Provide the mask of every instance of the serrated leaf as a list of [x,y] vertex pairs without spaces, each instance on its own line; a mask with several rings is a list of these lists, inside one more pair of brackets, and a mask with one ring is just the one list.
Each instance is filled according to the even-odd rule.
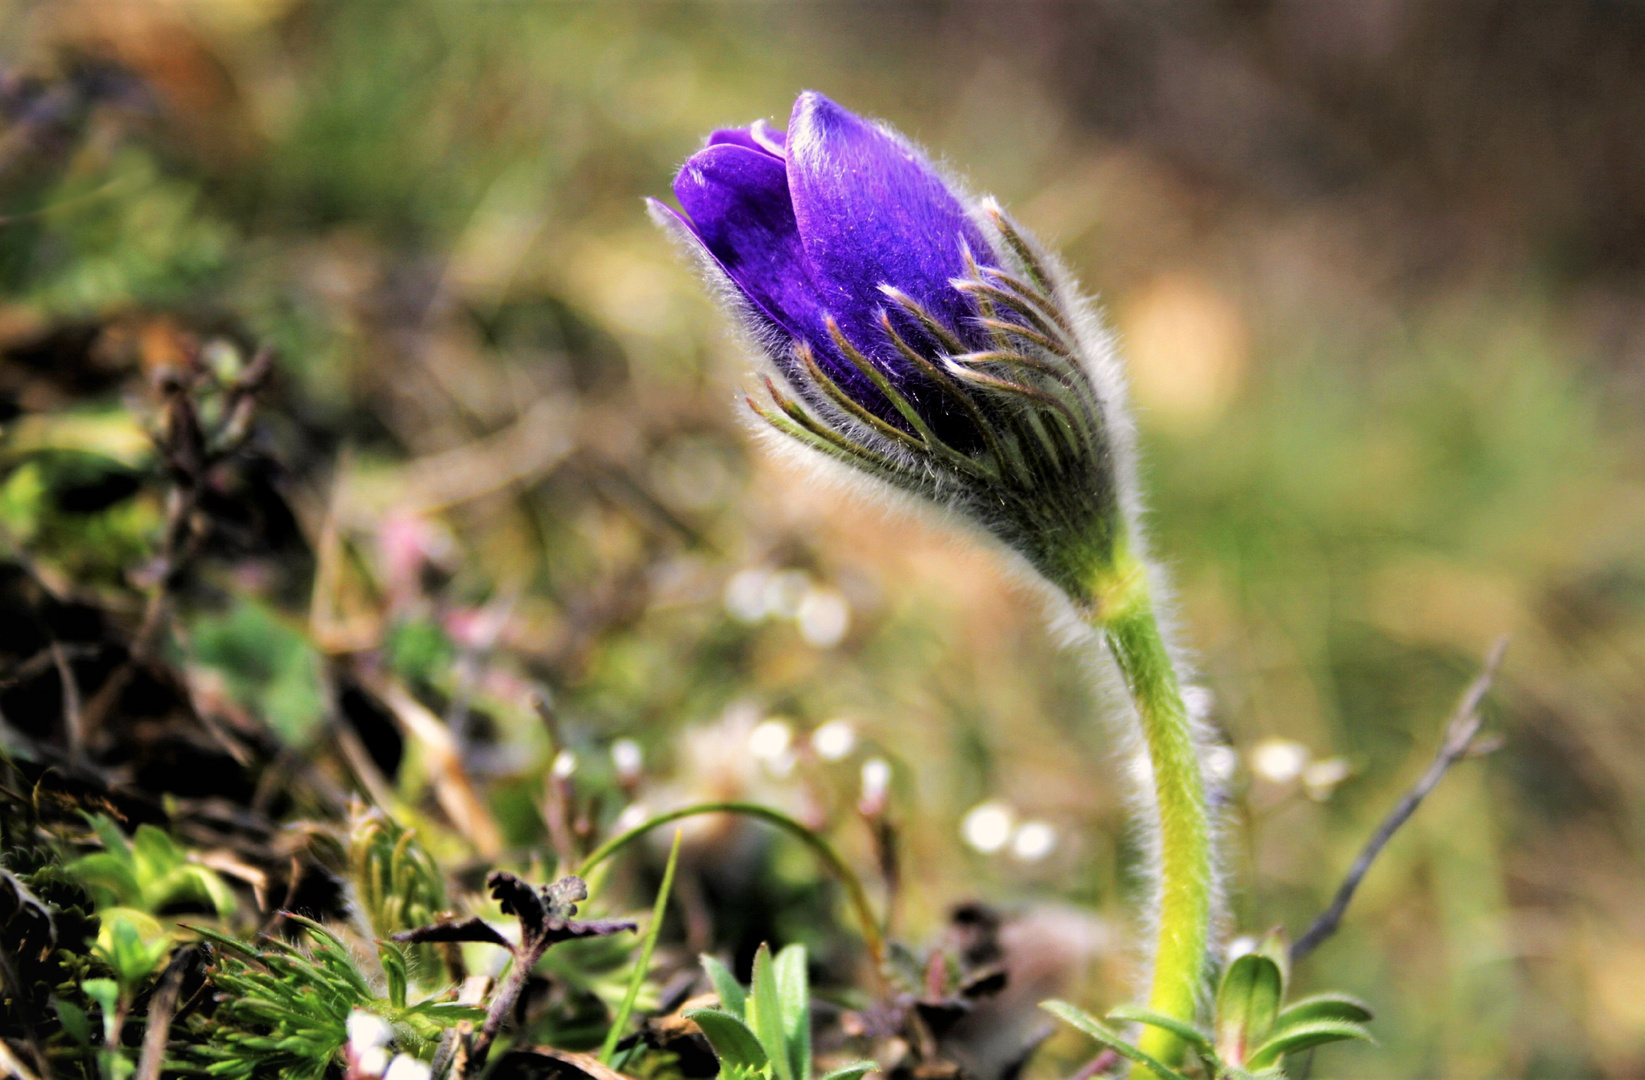
[[724,964],[711,956],[704,954],[699,958],[702,966],[721,1001],[721,1005],[724,1010],[740,1019],[744,1016],[747,992]]
[[869,1072],[879,1068],[878,1062],[870,1060],[865,1060],[844,1065],[827,1073],[819,1080],[858,1080]]
[[1143,1065],[1165,1080],[1187,1080],[1182,1074],[1159,1061],[1129,1042],[1089,1013],[1067,1002],[1053,999],[1041,1003],[1040,1007],[1082,1031],[1106,1048],[1111,1049],[1128,1060]]
[[1276,1031],[1299,1023],[1317,1020],[1336,1020],[1361,1023],[1374,1019],[1371,1009],[1361,1001],[1349,995],[1338,993],[1322,993],[1295,1001],[1281,1011],[1275,1022]]
[[1277,1064],[1284,1055],[1331,1042],[1353,1040],[1375,1042],[1370,1033],[1360,1024],[1346,1021],[1320,1020],[1295,1025],[1270,1038],[1250,1056],[1249,1064],[1252,1068],[1259,1069]]
[[748,1026],[754,1031],[772,1064],[777,1080],[796,1080],[787,1051],[781,997],[769,947],[763,942],[757,950],[753,961],[751,994],[747,1005]]
[[807,953],[802,945],[794,944],[786,947],[777,954],[773,964],[781,1007],[782,1025],[792,1072],[796,1080],[811,1080],[811,1042]]
[[1109,1011],[1106,1019],[1134,1023],[1139,1023],[1164,1029],[1178,1036],[1202,1054],[1209,1056],[1213,1054],[1212,1040],[1194,1025],[1140,1006],[1122,1005]]
[[724,1065],[750,1073],[757,1073],[768,1068],[769,1058],[755,1033],[740,1019],[726,1012],[714,1009],[689,1010],[683,1015],[697,1024],[712,1047],[716,1055]]
[[1245,1065],[1252,1048],[1268,1037],[1279,1010],[1283,989],[1283,973],[1272,958],[1261,953],[1249,953],[1238,957],[1228,965],[1217,994],[1215,1025],[1215,1051],[1222,1060],[1233,1065]]

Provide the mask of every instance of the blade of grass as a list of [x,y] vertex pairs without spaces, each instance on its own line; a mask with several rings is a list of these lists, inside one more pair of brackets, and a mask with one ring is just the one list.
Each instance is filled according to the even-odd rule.
[[683,831],[677,829],[653,909],[651,921],[642,944],[639,957],[631,975],[625,996],[609,1030],[599,1055],[600,1064],[610,1066],[618,1043],[631,1015],[642,984],[648,972],[654,949],[660,933],[677,864]]
[[594,869],[642,835],[657,827],[692,816],[715,813],[725,813],[753,817],[789,833],[810,847],[842,885],[859,924],[876,973],[882,972],[885,955],[884,935],[862,882],[827,841],[795,820],[769,807],[746,802],[717,802],[694,805],[658,815],[609,840],[585,858],[576,873],[586,880]]

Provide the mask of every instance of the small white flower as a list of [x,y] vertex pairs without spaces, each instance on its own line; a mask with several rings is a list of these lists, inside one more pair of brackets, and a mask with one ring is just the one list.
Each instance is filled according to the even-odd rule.
[[1352,775],[1352,767],[1346,758],[1339,757],[1310,762],[1302,772],[1302,781],[1305,789],[1310,798],[1320,802],[1327,801],[1334,792],[1335,788]]
[[1023,823],[1016,831],[1011,842],[1011,850],[1014,857],[1023,862],[1038,862],[1050,855],[1056,847],[1057,837],[1055,828],[1048,822],[1035,820]]
[[756,759],[769,763],[774,762],[782,757],[789,751],[793,737],[792,727],[785,721],[778,718],[770,718],[759,723],[750,731],[748,739],[748,751]]
[[1227,945],[1225,949],[1225,962],[1230,963],[1241,956],[1250,954],[1255,952],[1259,944],[1255,937],[1248,935],[1242,935],[1234,938]]
[[637,779],[643,767],[643,753],[639,744],[631,738],[620,738],[613,742],[610,749],[613,766],[619,779],[624,782],[630,782]]
[[1273,738],[1260,742],[1250,753],[1251,769],[1256,776],[1275,784],[1288,784],[1298,779],[1309,762],[1310,752],[1306,746],[1292,740]]
[[383,1080],[431,1080],[431,1067],[406,1054],[400,1054],[395,1057],[383,1074]]
[[833,588],[815,587],[807,590],[800,602],[796,614],[798,631],[804,640],[815,647],[825,649],[838,645],[845,637],[850,625],[850,605],[843,594]]
[[766,602],[767,586],[771,576],[770,571],[763,568],[748,568],[738,572],[729,579],[724,592],[724,602],[727,612],[741,622],[753,624],[761,621],[768,613]]
[[882,804],[887,794],[892,777],[892,768],[884,758],[875,757],[864,762],[861,768],[861,800],[864,805],[877,805]]
[[961,822],[961,835],[964,842],[977,851],[984,854],[992,854],[1003,848],[1011,838],[1015,823],[1015,813],[1009,805],[1000,800],[990,800],[976,806],[967,813]]
[[644,804],[636,802],[627,805],[615,820],[613,826],[618,835],[640,826],[649,818],[650,812]]
[[856,730],[849,720],[842,719],[833,719],[816,728],[811,735],[811,748],[823,760],[832,762],[844,759],[855,749],[857,742]]
[[345,1022],[349,1044],[357,1051],[363,1051],[369,1048],[386,1046],[393,1039],[393,1031],[389,1024],[377,1015],[361,1010],[353,1010]]
[[804,598],[811,587],[810,576],[801,570],[791,569],[771,574],[765,584],[763,600],[766,614],[792,620],[798,615]]
[[556,755],[551,768],[552,775],[557,779],[562,780],[568,779],[576,770],[577,762],[575,754],[568,749],[563,749]]

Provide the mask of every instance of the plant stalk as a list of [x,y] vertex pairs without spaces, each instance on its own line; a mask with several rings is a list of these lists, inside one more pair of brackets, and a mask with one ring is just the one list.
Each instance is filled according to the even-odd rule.
[[[1144,736],[1157,809],[1159,882],[1157,939],[1148,1008],[1193,1024],[1206,963],[1213,883],[1210,821],[1200,763],[1175,667],[1161,632],[1148,590],[1146,568],[1136,561],[1124,557],[1094,592],[1087,616],[1116,661],[1136,709]],[[1187,1047],[1178,1036],[1148,1025],[1139,1039],[1142,1050],[1173,1067],[1181,1063]]]

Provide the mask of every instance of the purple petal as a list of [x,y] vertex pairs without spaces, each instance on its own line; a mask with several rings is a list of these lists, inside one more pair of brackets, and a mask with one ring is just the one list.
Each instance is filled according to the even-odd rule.
[[824,306],[835,315],[849,339],[871,354],[886,360],[893,374],[907,366],[886,350],[877,315],[887,304],[878,286],[888,283],[906,292],[966,340],[979,338],[969,322],[975,315],[971,302],[948,283],[966,272],[963,251],[967,246],[980,261],[994,263],[990,246],[928,161],[917,151],[820,94],[809,91],[798,97],[786,141],[788,184],[801,240]]
[[771,130],[764,121],[760,120],[753,123],[749,128],[721,129],[715,131],[708,137],[707,146],[734,145],[757,151],[781,159],[785,154],[784,132]]
[[810,277],[788,193],[786,172],[781,161],[767,153],[729,141],[714,144],[690,158],[674,181],[674,190],[696,235],[729,276],[758,308],[793,337],[815,340],[824,323],[815,286]]

